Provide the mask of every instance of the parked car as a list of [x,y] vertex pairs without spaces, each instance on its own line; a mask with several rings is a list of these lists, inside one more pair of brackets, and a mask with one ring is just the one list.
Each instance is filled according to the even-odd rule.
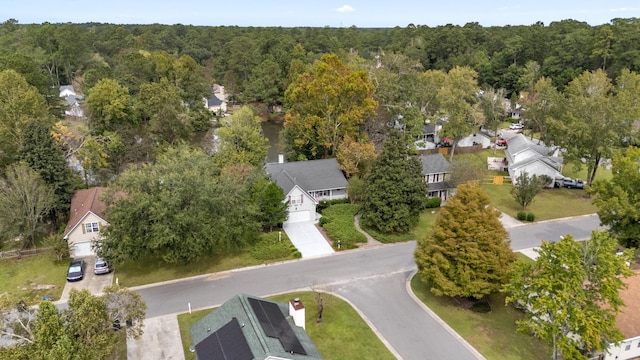
[[558,188],[563,187],[571,189],[584,189],[585,184],[583,180],[579,179],[563,178],[565,179],[557,179],[554,184],[554,187]]
[[94,274],[98,275],[103,274],[107,274],[111,271],[111,267],[109,263],[105,260],[99,257],[95,259],[94,270]]
[[507,140],[508,140],[507,138],[504,138],[496,140],[495,144],[497,145],[495,146],[507,146]]
[[85,264],[83,260],[81,259],[76,259],[72,260],[69,266],[67,274],[67,281],[78,281],[83,279],[84,275],[85,268]]
[[509,127],[510,130],[521,130],[525,127],[522,124],[518,123],[512,123]]

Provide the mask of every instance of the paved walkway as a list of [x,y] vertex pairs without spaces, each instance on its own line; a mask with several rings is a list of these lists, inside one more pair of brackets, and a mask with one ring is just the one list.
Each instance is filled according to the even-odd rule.
[[361,247],[382,245],[384,244],[375,239],[370,235],[366,232],[362,230],[359,223],[361,215],[357,214],[354,218],[354,225],[357,231],[358,231],[363,234],[364,234],[367,239],[367,243],[365,244],[359,244],[359,247]]
[[284,223],[283,228],[292,243],[300,252],[303,258],[334,254],[334,251],[327,240],[318,229],[314,222],[309,221],[307,222]]
[[506,229],[521,225],[524,223],[520,221],[505,213],[502,213],[500,220]]

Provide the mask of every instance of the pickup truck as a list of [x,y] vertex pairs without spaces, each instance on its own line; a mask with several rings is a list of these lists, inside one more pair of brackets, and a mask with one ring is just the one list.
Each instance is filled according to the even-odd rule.
[[579,179],[575,179],[575,180],[567,178],[560,180],[556,180],[554,185],[558,188],[563,187],[571,189],[584,189],[585,184],[583,180]]

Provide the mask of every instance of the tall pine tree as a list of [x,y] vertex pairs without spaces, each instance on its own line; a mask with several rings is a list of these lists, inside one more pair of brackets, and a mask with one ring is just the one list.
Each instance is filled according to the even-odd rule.
[[417,224],[421,212],[424,208],[428,189],[422,175],[422,164],[416,156],[411,155],[401,132],[392,130],[377,161],[373,164],[371,172],[365,179],[365,190],[362,201],[361,219],[363,223],[385,233],[406,233]]
[[455,195],[447,200],[447,206],[441,209],[437,217],[434,229],[425,239],[419,239],[415,255],[420,275],[428,284],[435,295],[457,296],[479,299],[486,295],[497,292],[509,279],[510,264],[514,261],[515,256],[511,249],[508,234],[499,220],[500,212],[492,208],[488,195],[475,183],[469,182],[459,186]]
[[29,167],[38,173],[43,180],[54,192],[56,199],[55,204],[49,215],[50,219],[58,223],[63,223],[69,212],[71,198],[75,189],[74,184],[78,184],[78,180],[74,183],[74,179],[79,180],[76,174],[74,174],[65,161],[63,150],[55,141],[51,133],[51,129],[48,123],[40,121],[30,121],[23,130],[22,139],[22,145],[19,154],[20,159],[24,161]]

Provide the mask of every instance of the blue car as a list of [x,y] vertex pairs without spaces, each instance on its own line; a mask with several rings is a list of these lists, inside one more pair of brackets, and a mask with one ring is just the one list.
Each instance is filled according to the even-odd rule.
[[67,276],[67,281],[79,281],[83,279],[84,275],[85,268],[85,264],[83,260],[81,259],[74,259],[70,264],[68,269]]

